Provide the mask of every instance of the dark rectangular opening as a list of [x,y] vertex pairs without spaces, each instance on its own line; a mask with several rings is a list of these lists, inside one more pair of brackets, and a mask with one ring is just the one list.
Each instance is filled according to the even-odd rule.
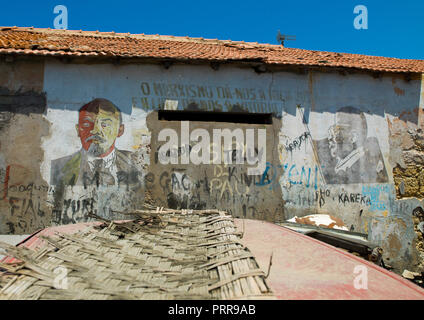
[[241,123],[254,124],[272,124],[272,113],[250,113],[232,112],[210,111],[195,111],[173,110],[158,110],[158,120],[169,121],[190,121],[213,122]]

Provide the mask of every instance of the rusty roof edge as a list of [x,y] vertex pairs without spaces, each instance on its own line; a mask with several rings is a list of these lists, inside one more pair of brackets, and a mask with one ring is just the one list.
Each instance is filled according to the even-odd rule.
[[418,70],[395,67],[381,67],[375,66],[371,67],[361,66],[329,65],[311,62],[301,63],[294,63],[289,61],[276,63],[260,57],[248,58],[222,58],[218,59],[214,58],[193,58],[184,56],[178,57],[172,57],[148,55],[126,55],[109,53],[101,51],[72,51],[41,49],[42,50],[24,49],[10,49],[0,48],[0,56],[13,55],[24,56],[62,58],[66,58],[77,59],[81,58],[104,59],[120,59],[121,61],[130,60],[138,60],[140,61],[147,60],[160,62],[169,61],[184,63],[190,62],[208,64],[213,62],[222,64],[235,63],[246,63],[255,66],[262,64],[271,67],[279,67],[310,68],[325,69],[335,71],[346,70],[362,72],[373,74],[413,74],[419,75],[424,74],[424,71]]
[[166,56],[150,55],[148,54],[144,55],[136,54],[138,55],[130,54],[117,54],[101,51],[84,51],[66,50],[60,49],[56,50],[52,50],[48,48],[39,49],[19,48],[0,48],[0,55],[14,55],[37,56],[69,57],[72,58],[86,57],[99,58],[108,58],[133,59],[151,59],[161,61],[167,60],[168,61],[180,61],[184,62],[189,61],[218,62],[218,63],[235,62],[247,62],[266,63],[263,57],[241,58],[222,58],[218,59],[214,58],[198,58],[183,56]]

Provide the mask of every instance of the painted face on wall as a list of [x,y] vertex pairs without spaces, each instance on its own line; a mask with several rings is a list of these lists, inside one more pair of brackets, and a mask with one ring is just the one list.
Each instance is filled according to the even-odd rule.
[[339,125],[334,125],[329,128],[328,134],[328,138],[330,153],[332,157],[338,158],[342,158],[351,152],[353,148],[349,142],[348,132],[348,128],[345,128]]
[[87,151],[90,155],[97,157],[104,157],[114,150],[116,138],[121,136],[124,131],[124,127],[120,120],[120,112],[112,103],[104,99],[97,99],[82,107],[79,113],[79,121],[76,127],[83,149]]
[[361,146],[366,138],[366,121],[358,114],[353,114],[342,112],[336,113],[335,124],[329,128],[328,135],[329,147],[331,156],[339,159],[343,159],[356,149]]

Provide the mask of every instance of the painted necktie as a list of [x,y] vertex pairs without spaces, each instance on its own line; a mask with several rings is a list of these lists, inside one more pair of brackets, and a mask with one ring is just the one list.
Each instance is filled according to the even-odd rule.
[[109,168],[105,168],[105,163],[106,162],[101,159],[96,159],[94,162],[94,170],[96,174],[97,172],[99,179],[99,184],[104,185],[114,185],[115,183],[115,179],[111,173],[110,172]]

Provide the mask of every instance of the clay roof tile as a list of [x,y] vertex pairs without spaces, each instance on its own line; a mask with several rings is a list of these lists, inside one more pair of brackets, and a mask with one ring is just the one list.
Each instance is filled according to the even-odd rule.
[[291,48],[286,48],[279,45],[263,44],[251,42],[183,37],[108,32],[64,30],[16,27],[0,27],[0,52],[4,54],[49,55],[85,56],[90,57],[109,56],[124,57],[190,60],[195,59],[209,61],[253,60],[275,65],[293,65],[353,68],[374,71],[397,72],[424,73],[424,60],[405,59],[371,56],[356,54],[329,52]]

